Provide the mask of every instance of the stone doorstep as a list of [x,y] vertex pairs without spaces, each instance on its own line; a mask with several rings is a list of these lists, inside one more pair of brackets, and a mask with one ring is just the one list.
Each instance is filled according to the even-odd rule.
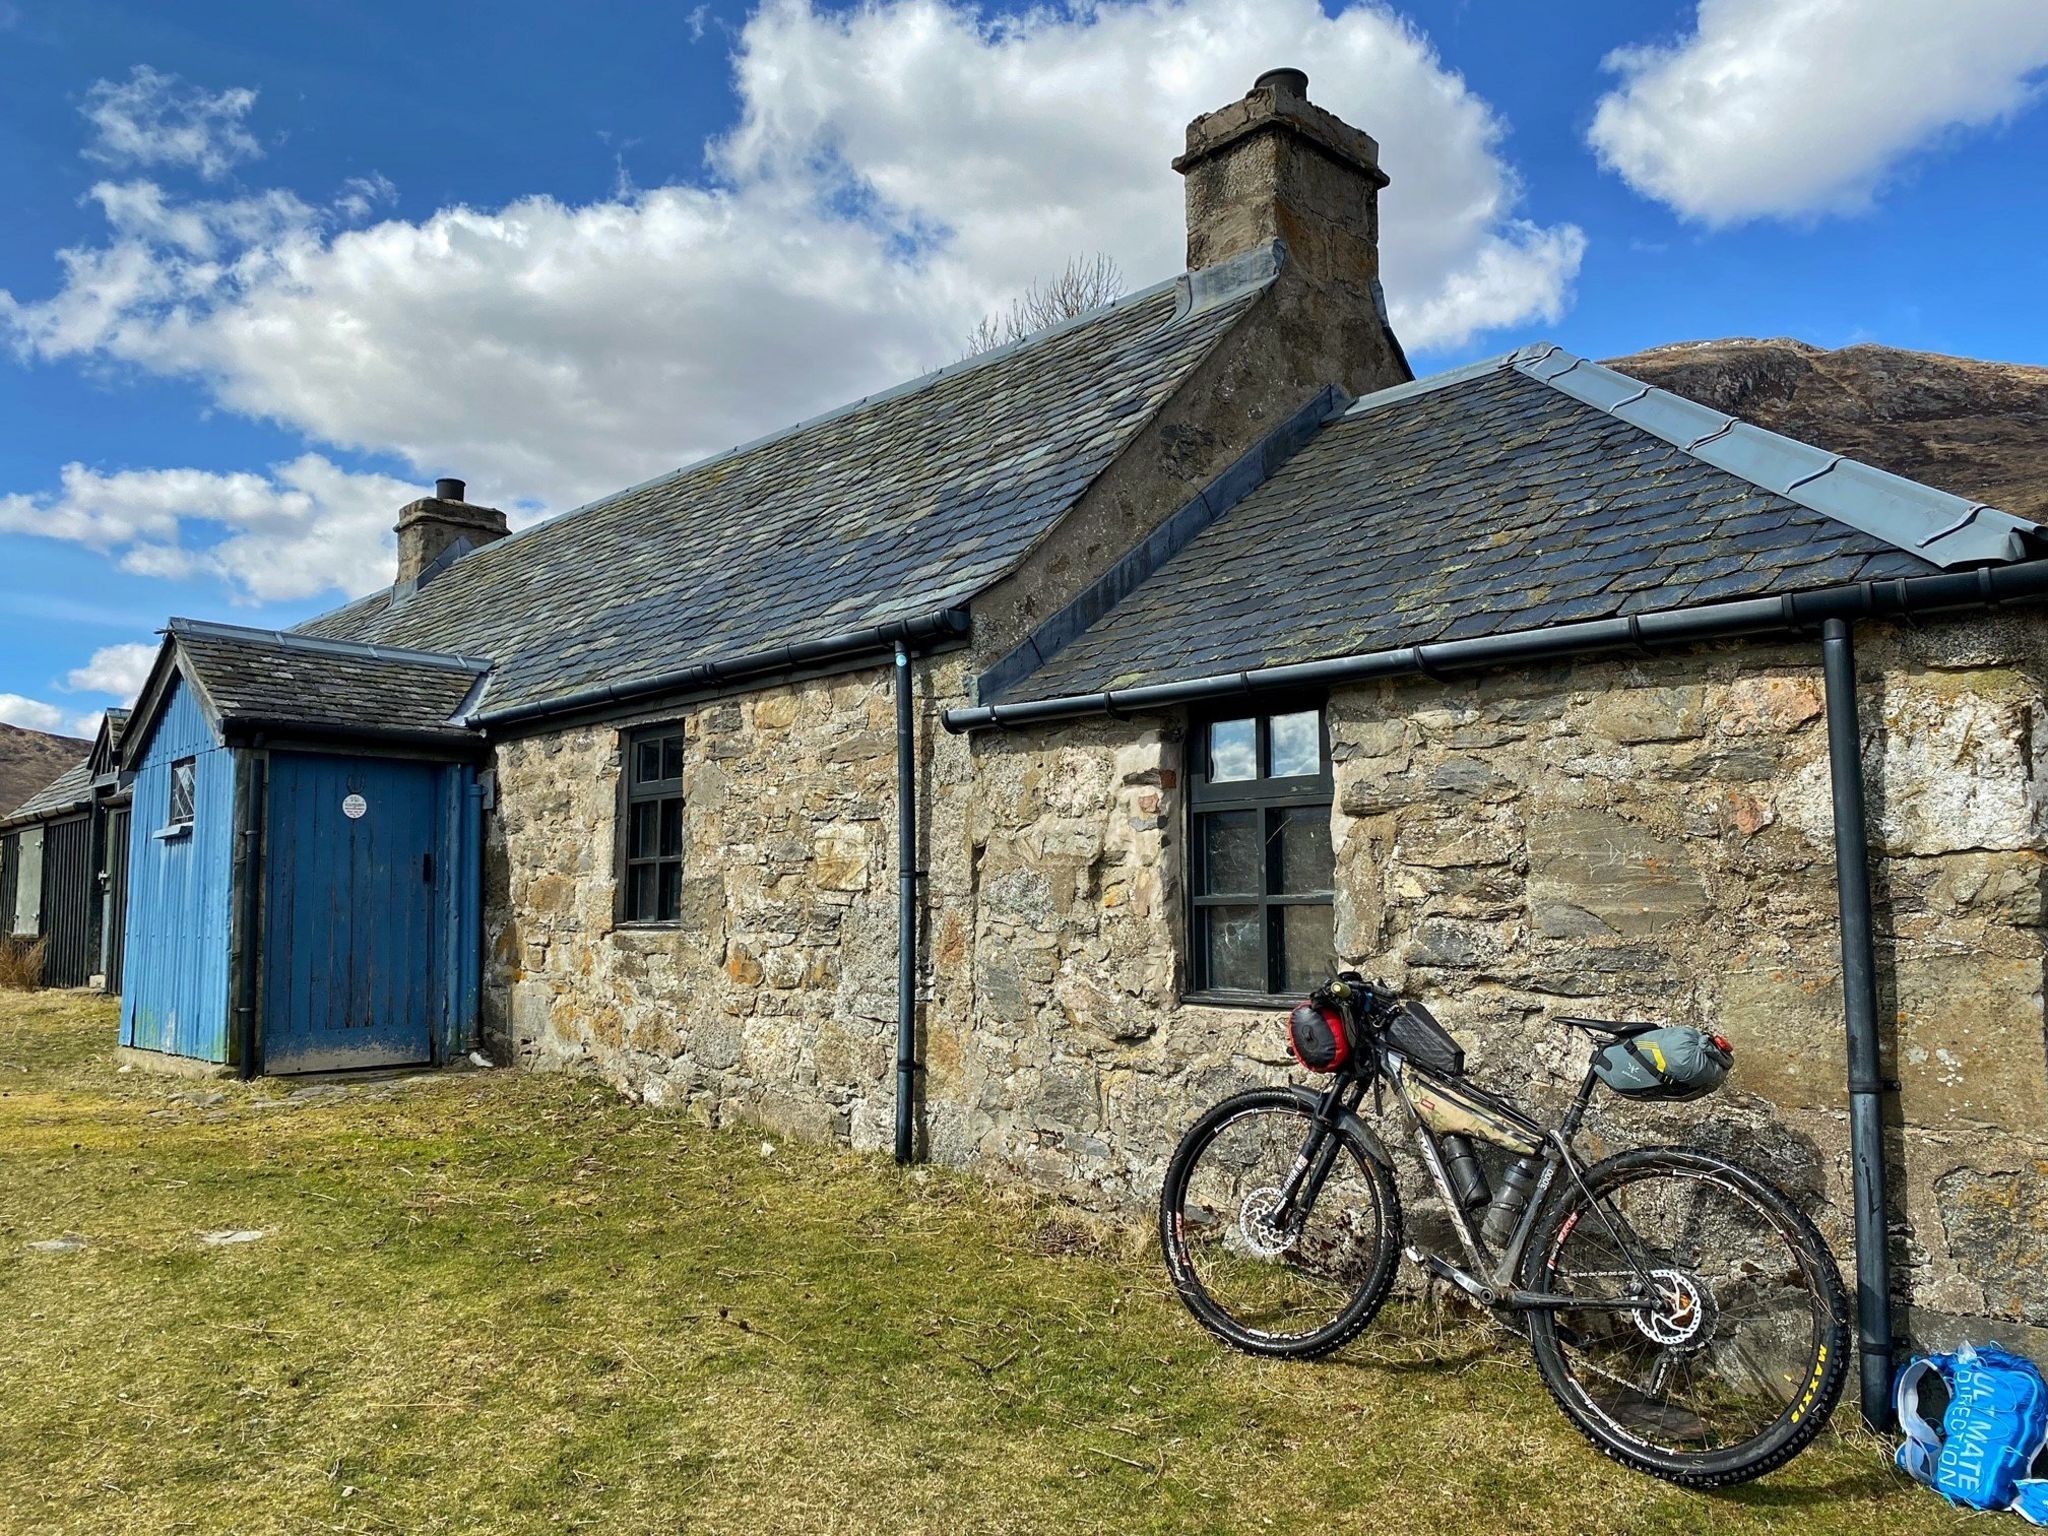
[[113,1055],[117,1065],[164,1076],[195,1080],[224,1080],[235,1076],[235,1069],[228,1064],[203,1061],[130,1046],[117,1046]]

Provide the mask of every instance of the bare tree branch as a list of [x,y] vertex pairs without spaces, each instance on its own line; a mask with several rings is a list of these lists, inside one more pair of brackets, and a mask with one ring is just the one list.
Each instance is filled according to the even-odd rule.
[[1116,299],[1126,291],[1125,278],[1114,258],[1099,252],[1091,260],[1075,256],[1058,276],[1043,284],[1034,283],[1022,296],[1012,301],[1007,311],[985,316],[968,337],[965,356],[971,357],[1019,340]]

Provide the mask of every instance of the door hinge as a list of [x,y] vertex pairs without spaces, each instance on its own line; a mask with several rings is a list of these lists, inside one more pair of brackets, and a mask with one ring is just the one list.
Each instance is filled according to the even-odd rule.
[[424,883],[430,886],[434,883],[434,855],[430,852],[423,855],[422,864],[422,876]]

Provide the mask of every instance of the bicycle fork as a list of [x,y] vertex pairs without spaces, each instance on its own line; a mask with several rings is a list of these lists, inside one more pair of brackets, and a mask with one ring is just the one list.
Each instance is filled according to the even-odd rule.
[[1319,1097],[1312,1127],[1280,1192],[1280,1202],[1274,1214],[1274,1222],[1282,1231],[1293,1234],[1304,1224],[1323,1188],[1343,1147],[1339,1124],[1350,1107],[1343,1101],[1349,1081],[1341,1078]]

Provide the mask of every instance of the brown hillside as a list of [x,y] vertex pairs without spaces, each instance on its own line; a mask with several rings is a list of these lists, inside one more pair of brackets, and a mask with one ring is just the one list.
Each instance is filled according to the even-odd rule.
[[2024,517],[2048,520],[2048,368],[1968,359],[1865,344],[1830,351],[1791,339],[1729,339],[1671,344],[1613,360],[1609,365],[1631,376],[1767,428]]
[[86,755],[92,744],[86,741],[56,736],[0,723],[0,816],[12,810]]

